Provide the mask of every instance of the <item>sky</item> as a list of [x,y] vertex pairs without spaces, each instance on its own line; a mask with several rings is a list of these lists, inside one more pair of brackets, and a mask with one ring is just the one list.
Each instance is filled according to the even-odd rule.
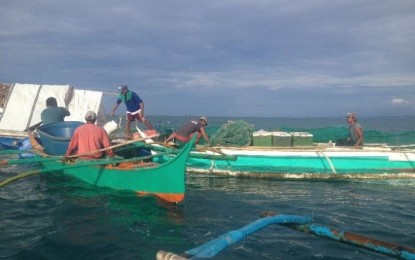
[[[390,116],[415,115],[415,0],[208,0],[145,1],[141,0],[1,0],[0,5],[1,12],[0,31],[0,83],[58,84],[70,85],[76,88],[116,93],[119,85],[126,84],[144,100],[146,115],[185,115],[269,117],[331,117],[342,116],[351,111],[361,116]],[[110,113],[116,99],[116,94],[104,94],[104,107]]]

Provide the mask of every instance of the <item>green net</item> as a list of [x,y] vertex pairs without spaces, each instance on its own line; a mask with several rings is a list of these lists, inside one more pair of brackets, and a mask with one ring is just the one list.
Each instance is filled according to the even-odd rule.
[[210,141],[211,145],[218,146],[246,146],[250,145],[252,141],[252,137],[254,126],[245,122],[242,119],[237,121],[232,121],[228,122],[221,126],[211,138]]

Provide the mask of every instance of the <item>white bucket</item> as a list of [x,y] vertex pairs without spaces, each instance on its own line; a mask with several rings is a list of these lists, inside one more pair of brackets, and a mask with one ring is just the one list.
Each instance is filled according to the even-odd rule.
[[115,131],[118,130],[118,126],[116,122],[112,120],[112,121],[107,122],[103,127],[106,131],[108,135],[109,135]]

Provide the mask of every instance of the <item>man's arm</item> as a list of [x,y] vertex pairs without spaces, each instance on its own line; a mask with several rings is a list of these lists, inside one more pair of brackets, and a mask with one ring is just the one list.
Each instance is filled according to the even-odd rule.
[[140,103],[140,115],[143,120],[145,120],[144,115],[144,103],[142,100]]
[[[102,129],[103,133],[103,144],[104,148],[107,148],[111,146],[110,139],[106,131],[104,130],[106,129]],[[111,149],[110,149],[106,151],[106,154],[110,156],[114,156],[114,151]]]
[[69,156],[72,155],[73,151],[77,148],[78,144],[78,134],[76,130],[75,131],[68,146],[65,156]]
[[354,143],[354,148],[360,148],[358,147],[362,144],[363,138],[363,132],[362,128],[358,127],[355,129],[355,133],[357,137],[358,135],[358,138],[355,144]]
[[115,111],[118,107],[120,103],[116,103],[113,108],[111,114],[111,116],[113,116]]
[[209,143],[209,139],[204,127],[200,128],[200,130],[207,145]]

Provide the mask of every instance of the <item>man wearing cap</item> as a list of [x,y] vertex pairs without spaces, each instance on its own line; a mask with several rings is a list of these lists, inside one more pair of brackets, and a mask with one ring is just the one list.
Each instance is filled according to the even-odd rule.
[[349,125],[349,138],[348,136],[349,145],[353,146],[354,148],[358,148],[364,145],[364,134],[363,129],[361,125],[357,123],[357,117],[355,113],[351,112],[346,115],[347,121]]
[[126,126],[125,133],[128,138],[130,135],[130,127],[132,122],[136,120],[140,122],[144,123],[149,130],[153,130],[154,129],[150,122],[145,119],[144,114],[144,103],[140,97],[134,92],[128,89],[127,85],[123,85],[119,87],[120,93],[112,111],[111,116],[113,116],[115,111],[122,102],[124,102],[126,106]]
[[95,159],[104,157],[106,153],[109,157],[114,155],[112,148],[102,152],[95,152],[101,149],[110,147],[110,140],[108,135],[104,128],[95,124],[96,118],[97,118],[96,113],[92,111],[88,111],[85,116],[86,123],[76,128],[72,137],[65,156],[69,156],[75,154],[84,156],[79,156],[80,159]]
[[171,134],[165,141],[166,144],[174,138],[184,143],[189,141],[195,132],[196,134],[197,132],[196,144],[199,140],[203,136],[206,143],[209,143],[209,139],[207,134],[205,130],[205,126],[207,126],[207,118],[203,116],[198,119],[198,121],[191,121],[182,126],[181,128]]

